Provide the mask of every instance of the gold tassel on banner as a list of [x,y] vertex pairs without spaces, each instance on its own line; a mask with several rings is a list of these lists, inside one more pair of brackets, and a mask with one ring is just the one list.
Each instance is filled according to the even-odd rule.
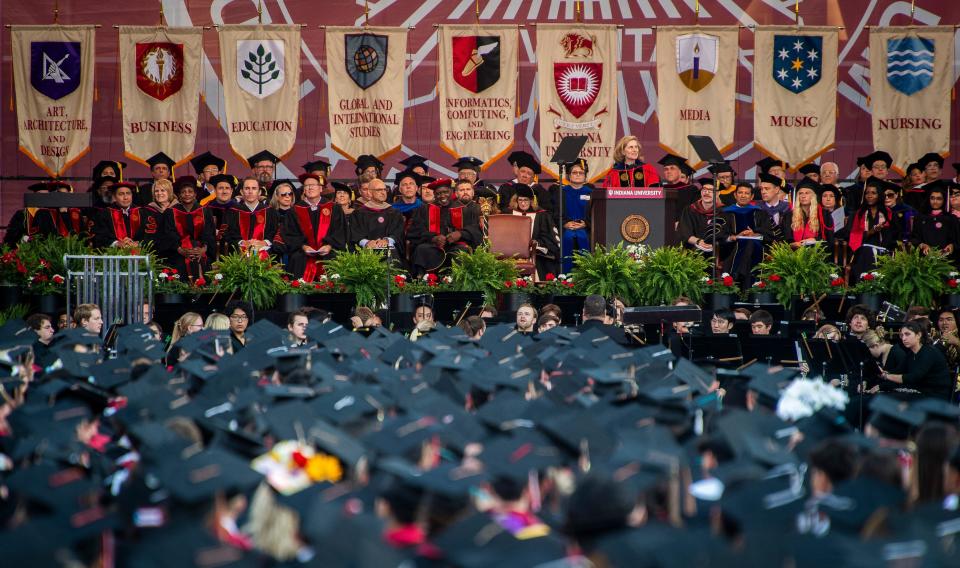
[[9,106],[9,110],[12,112],[15,110],[14,99],[15,88],[14,83],[14,76],[13,65],[11,65],[11,76],[9,84],[10,84]]

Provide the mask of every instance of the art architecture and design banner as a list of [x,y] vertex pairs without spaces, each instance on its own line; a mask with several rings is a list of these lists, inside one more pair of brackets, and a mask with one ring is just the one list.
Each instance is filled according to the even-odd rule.
[[328,27],[326,37],[328,82],[329,86],[328,107],[332,148],[352,161],[361,154],[370,154],[382,158],[400,149],[402,143],[405,87],[406,83],[405,70],[407,27],[369,27],[360,29],[353,27]]
[[300,53],[301,37],[299,25],[228,25],[220,28],[219,38],[224,100],[230,146],[239,157],[245,158],[266,149],[281,158],[293,149],[296,140],[300,83]]
[[889,152],[894,160],[894,167],[902,173],[908,165],[925,153],[936,152],[946,156],[950,150],[950,129],[952,97],[951,91],[954,83],[954,30],[952,26],[925,26],[919,27],[874,28],[870,29],[870,93],[872,108],[873,147]]
[[12,48],[19,149],[50,176],[60,176],[89,150],[94,92],[94,54],[95,26],[56,26],[12,26]]
[[195,147],[198,120],[200,81],[200,55],[202,44],[202,28],[178,28],[121,26],[119,34],[124,143],[126,156],[141,163],[159,152],[163,152],[179,164],[189,159]]
[[438,52],[440,117],[440,144],[443,149],[456,158],[463,156],[475,157],[486,163],[493,162],[510,150],[514,142],[514,125],[516,106],[519,38],[517,25],[445,25],[440,27]]
[[838,31],[836,27],[790,26],[764,26],[756,29],[755,39],[754,94],[754,145],[765,154],[786,161],[793,170],[814,160],[835,144],[837,115]]
[[553,24],[537,25],[537,56],[540,133],[540,157],[545,171],[555,176],[557,168],[550,161],[558,145],[564,137],[572,135],[586,135],[589,139],[581,154],[588,162],[591,180],[600,178],[613,163],[613,149],[616,144],[617,122],[617,108],[616,25]]
[[661,147],[671,153],[687,158],[692,165],[700,161],[686,137],[693,134],[710,136],[722,151],[728,150],[734,142],[736,74],[727,71],[737,66],[739,28],[735,26],[659,26],[657,30],[657,79],[659,138]]

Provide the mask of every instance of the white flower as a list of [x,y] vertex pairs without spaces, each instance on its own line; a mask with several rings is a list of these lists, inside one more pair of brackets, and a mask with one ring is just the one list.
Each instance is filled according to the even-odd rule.
[[795,421],[812,415],[824,408],[829,408],[842,411],[845,407],[849,399],[847,393],[839,388],[833,387],[819,379],[798,378],[792,381],[782,393],[777,405],[777,414],[782,420]]
[[341,275],[337,274],[333,274],[329,276],[330,279],[335,280],[339,279]]
[[397,277],[398,278],[405,281],[407,280],[407,276],[403,274],[398,274]]
[[446,283],[451,283],[452,281],[452,277],[448,275],[449,276],[444,276],[442,280]]
[[949,277],[953,278],[957,277],[960,273],[954,271],[950,271],[948,275]]
[[707,276],[703,276],[701,279],[701,282],[706,283],[710,281],[710,280]]
[[214,277],[215,280],[222,280],[224,277],[225,276],[221,273],[217,273]]
[[180,275],[178,274],[173,274],[171,277],[171,278],[176,279],[180,279]]
[[831,273],[830,276],[830,278],[831,280],[835,280],[839,278],[839,275],[835,273]]
[[721,275],[721,279],[722,278],[730,277],[730,274],[725,272],[724,271]]

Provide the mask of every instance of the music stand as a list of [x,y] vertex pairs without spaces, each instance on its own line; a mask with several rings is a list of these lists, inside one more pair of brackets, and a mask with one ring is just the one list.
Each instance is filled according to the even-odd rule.
[[[702,162],[707,162],[712,166],[724,164],[727,162],[713,140],[709,136],[695,135],[688,135],[688,140]],[[713,279],[716,280],[717,276],[717,265],[719,259],[716,238],[717,230],[715,225],[712,233],[713,261]],[[719,209],[717,200],[718,192],[718,186],[717,175],[714,171],[713,173],[714,225],[716,224],[716,217],[719,213]]]
[[559,258],[561,270],[562,270],[564,256],[563,245],[563,210],[565,198],[563,190],[564,169],[571,163],[578,159],[583,148],[588,140],[588,136],[568,136],[563,138],[557,147],[550,161],[558,165],[558,186],[559,190],[558,203],[558,220],[560,240],[559,247]]

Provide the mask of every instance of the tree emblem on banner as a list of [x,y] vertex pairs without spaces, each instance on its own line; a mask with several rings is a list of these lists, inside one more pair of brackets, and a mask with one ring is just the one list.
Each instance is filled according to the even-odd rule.
[[387,63],[388,36],[366,33],[361,34],[345,34],[345,64],[348,75],[361,89],[366,89],[378,82],[384,75]]
[[474,93],[479,93],[496,84],[500,77],[500,36],[459,36],[452,38],[452,76],[457,84]]
[[931,84],[933,78],[935,57],[935,42],[931,39],[920,37],[906,37],[887,40],[887,80],[893,88],[909,96],[924,89]]
[[554,84],[560,99],[569,112],[577,118],[581,118],[597,99],[602,81],[603,67],[602,63],[554,63]]
[[74,92],[80,84],[81,72],[81,44],[77,42],[31,42],[31,65],[30,69],[31,85],[40,93],[54,100],[58,100]]
[[676,39],[676,61],[677,71],[680,81],[690,90],[698,92],[709,84],[717,72],[719,45],[719,37],[700,33],[679,35]]
[[263,99],[278,91],[283,86],[285,79],[284,67],[285,55],[285,43],[281,40],[238,40],[237,45],[237,78],[239,86],[245,91],[258,98]]
[[179,92],[183,84],[183,45],[165,42],[136,43],[136,80],[138,88],[146,94],[161,101]]
[[823,40],[822,36],[775,35],[773,46],[773,66],[772,71],[775,81],[784,88],[796,94],[800,93],[817,84],[821,78],[823,46]]

